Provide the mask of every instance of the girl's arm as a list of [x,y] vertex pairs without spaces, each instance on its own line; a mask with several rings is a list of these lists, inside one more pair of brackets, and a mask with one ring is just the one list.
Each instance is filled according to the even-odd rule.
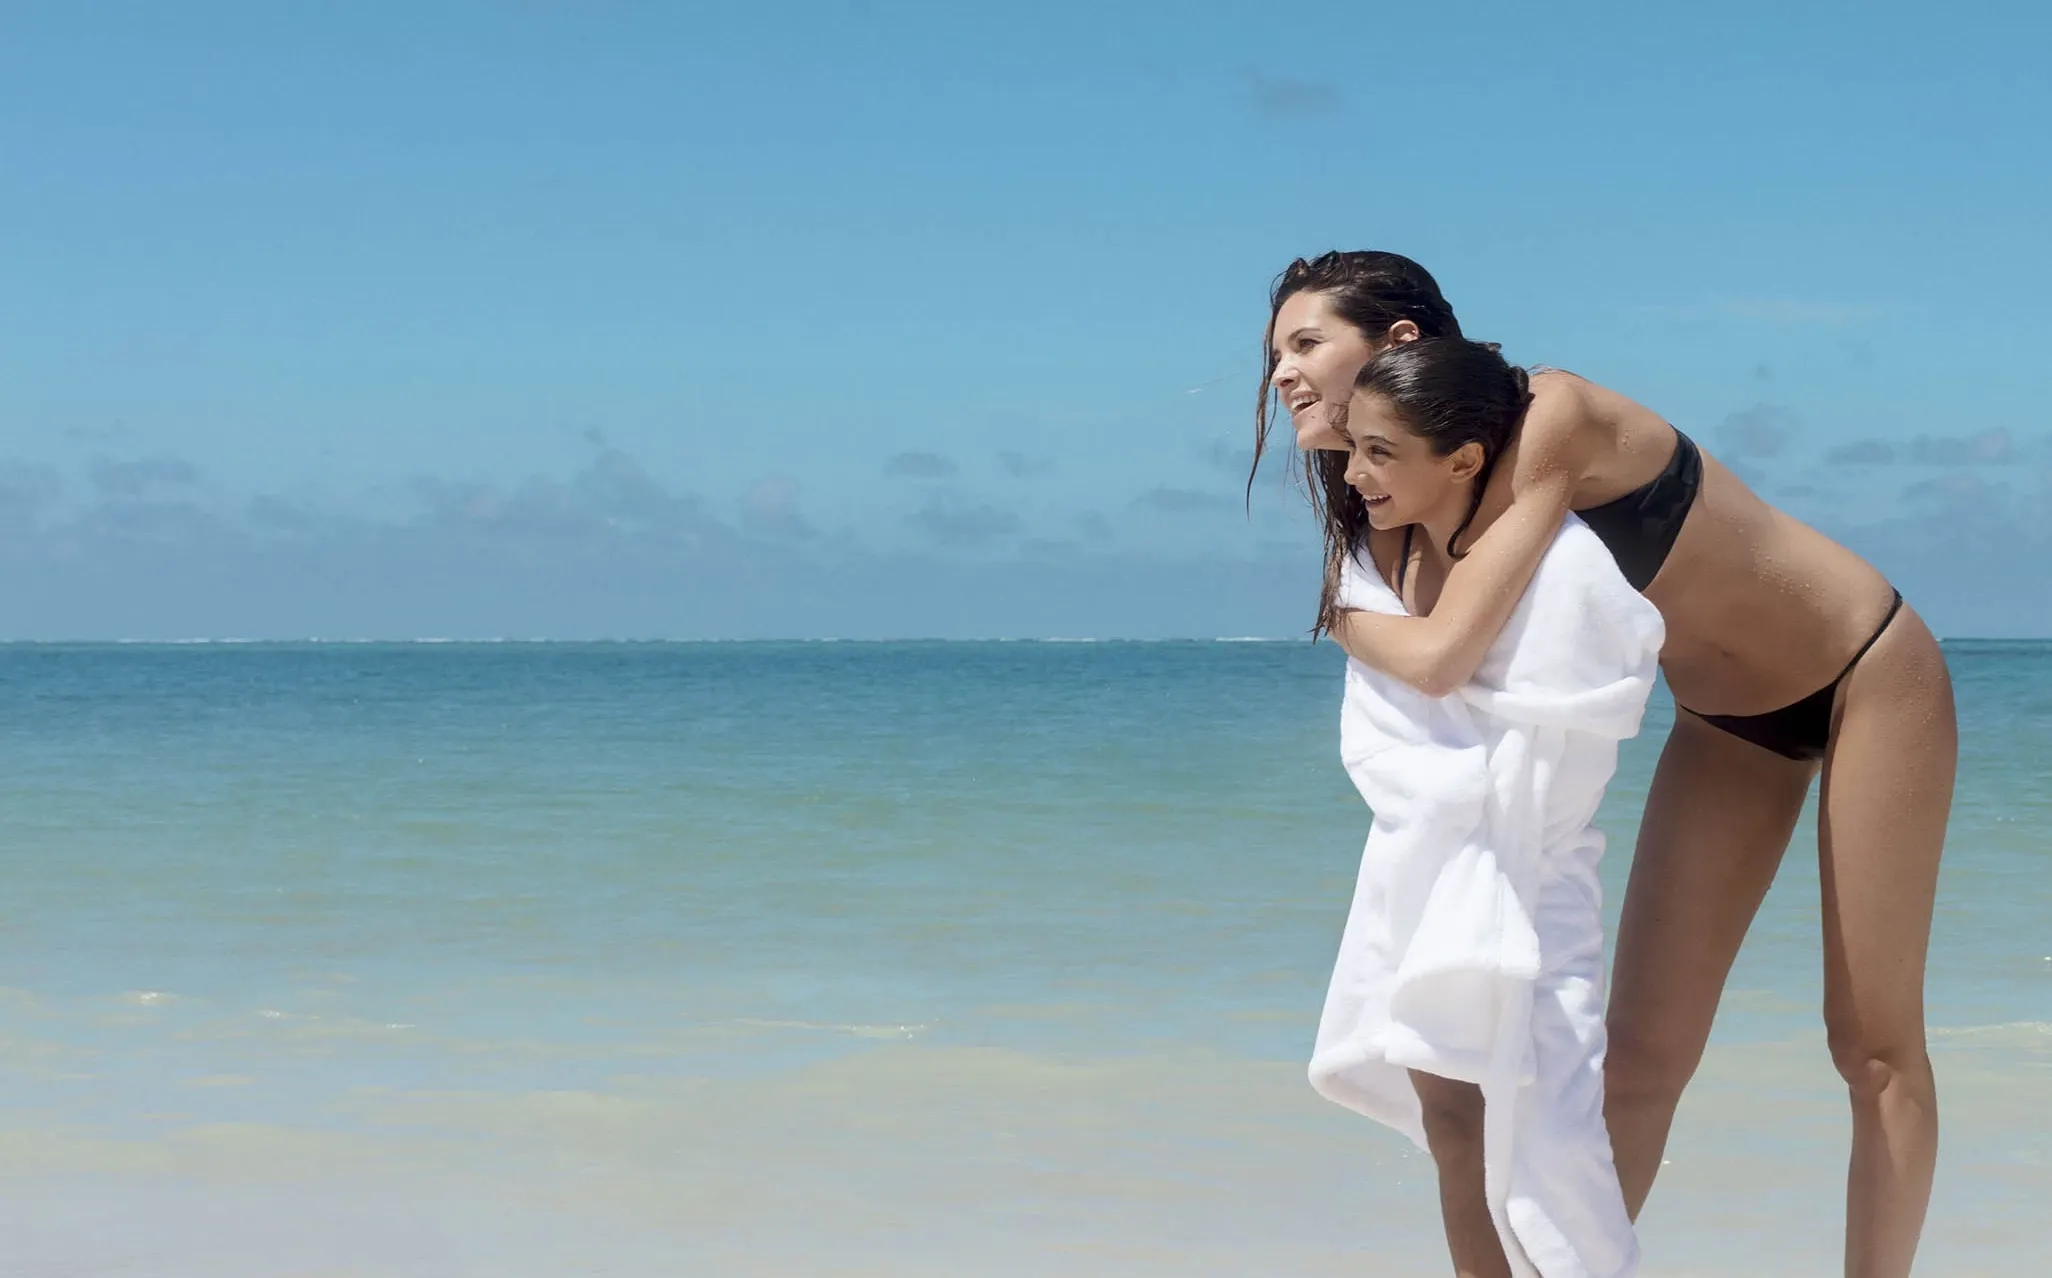
[[1549,395],[1536,397],[1526,416],[1511,467],[1509,503],[1478,537],[1466,556],[1452,564],[1431,614],[1421,617],[1395,616],[1348,610],[1332,633],[1335,640],[1351,656],[1430,695],[1447,696],[1470,680],[1517,606],[1572,505],[1583,470],[1585,400],[1578,381],[1560,377]]

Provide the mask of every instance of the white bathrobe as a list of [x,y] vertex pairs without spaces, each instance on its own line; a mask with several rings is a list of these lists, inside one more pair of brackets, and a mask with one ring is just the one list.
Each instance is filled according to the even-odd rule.
[[[1374,816],[1310,1065],[1311,1084],[1325,1097],[1394,1127],[1425,1148],[1420,1108],[1407,1068],[1480,1084],[1485,1103],[1485,1192],[1514,1271],[1523,1278],[1610,1278],[1635,1272],[1639,1250],[1621,1196],[1602,1113],[1603,945],[1597,865],[1605,839],[1591,824],[1615,766],[1619,741],[1637,734],[1665,633],[1658,612],[1624,580],[1607,548],[1571,515],[1543,559],[1533,583],[1472,681],[1454,695],[1435,699],[1349,659],[1341,729],[1342,760]],[[1368,562],[1347,564],[1341,600],[1363,610],[1401,615],[1404,605]]]

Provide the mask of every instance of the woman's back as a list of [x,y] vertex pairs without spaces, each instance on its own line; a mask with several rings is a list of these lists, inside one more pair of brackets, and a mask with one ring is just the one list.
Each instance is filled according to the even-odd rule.
[[[1770,507],[1714,457],[1703,453],[1697,490],[1658,573],[1644,591],[1668,623],[1662,665],[1677,699],[1704,714],[1757,714],[1792,702],[1834,679],[1890,608],[1893,595],[1882,576],[1857,556],[1815,530]],[[1519,483],[1532,482],[1536,465],[1569,465],[1576,475],[1572,507],[1581,512],[1616,502],[1661,479],[1682,443],[1673,427],[1636,401],[1571,374],[1547,371],[1532,379],[1534,400],[1523,430],[1492,479],[1474,525],[1478,534],[1503,513]],[[1433,598],[1444,579],[1446,563],[1417,565]],[[1612,544],[1621,561],[1633,547]]]

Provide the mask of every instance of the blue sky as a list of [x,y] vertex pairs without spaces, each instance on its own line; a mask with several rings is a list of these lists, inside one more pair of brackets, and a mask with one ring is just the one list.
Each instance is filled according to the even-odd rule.
[[2042,376],[2052,282],[2052,80],[2041,72],[2052,24],[2038,5],[1655,6],[1470,4],[1260,12],[1259,6],[486,4],[38,4],[0,10],[0,636],[1296,634],[1307,624],[1317,565],[1312,529],[1279,478],[1262,480],[1251,517],[1237,501],[1268,281],[1293,256],[1337,246],[1399,249],[1433,268],[1472,334],[1501,341],[1515,360],[1570,367],[1642,398],[1755,480],[1764,496],[1871,554],[1949,634],[2052,634],[2052,420]]

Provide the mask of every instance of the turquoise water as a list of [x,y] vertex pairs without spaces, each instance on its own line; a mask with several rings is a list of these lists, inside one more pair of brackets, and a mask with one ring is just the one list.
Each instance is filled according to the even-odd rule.
[[[1362,1122],[1309,1098],[1300,1075],[1369,819],[1336,762],[1339,657],[1304,643],[0,646],[0,801],[9,878],[0,906],[0,1219],[34,1273],[1355,1273],[1367,1255],[1431,1257],[1416,1161]],[[1948,1101],[1947,1163],[1927,1254],[1938,1272],[1981,1272],[2045,1241],[2026,1204],[2052,1189],[2044,1104],[2052,1068],[2052,644],[1952,644],[1964,753],[1930,967],[1930,1014]],[[1763,1211],[1787,1236],[1777,1255],[1834,1254],[1844,1106],[1821,1050],[1814,830],[1806,820],[1734,975],[1713,1050],[1647,1222],[1649,1272],[1695,1273],[1730,1212]],[[1647,777],[1669,717],[1664,698],[1625,758],[1605,813],[1613,914]]]

